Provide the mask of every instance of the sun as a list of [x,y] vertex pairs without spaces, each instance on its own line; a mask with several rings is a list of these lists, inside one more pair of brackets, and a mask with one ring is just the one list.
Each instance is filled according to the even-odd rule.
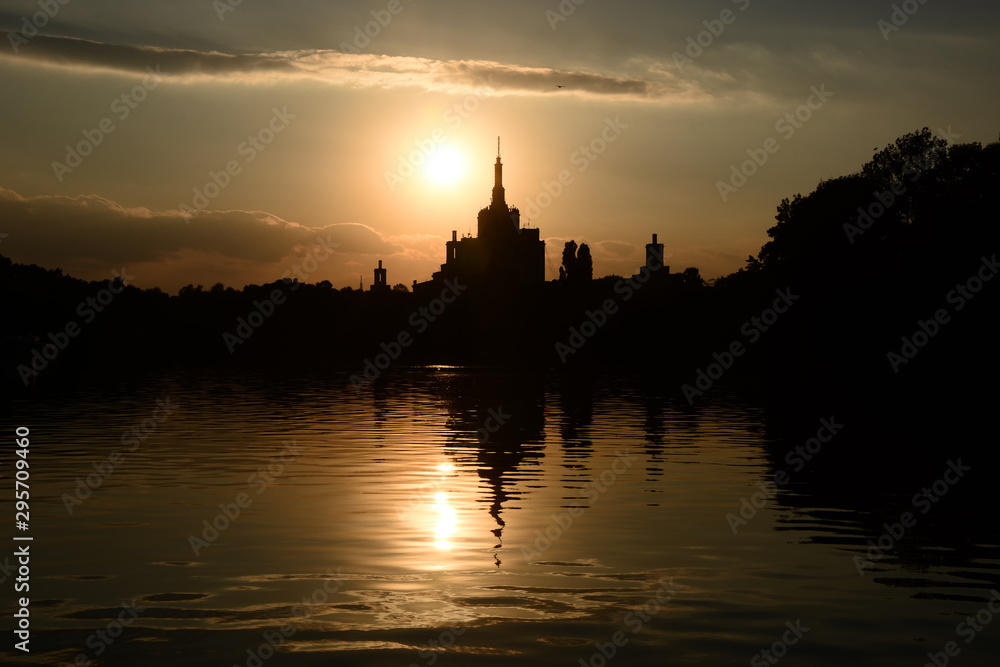
[[440,146],[430,154],[424,166],[424,172],[427,178],[433,183],[440,186],[451,186],[458,182],[466,172],[466,164],[462,152],[451,146]]

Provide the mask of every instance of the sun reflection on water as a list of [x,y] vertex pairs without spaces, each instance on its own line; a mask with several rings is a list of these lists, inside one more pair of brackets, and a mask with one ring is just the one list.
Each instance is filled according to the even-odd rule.
[[439,515],[435,531],[435,546],[441,550],[450,550],[453,546],[449,538],[455,534],[458,522],[456,510],[449,503],[449,498],[447,493],[443,492],[439,492],[434,495],[436,503],[434,509]]

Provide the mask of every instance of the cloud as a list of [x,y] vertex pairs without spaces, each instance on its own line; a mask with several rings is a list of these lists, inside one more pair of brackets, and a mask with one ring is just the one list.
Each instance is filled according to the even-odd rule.
[[[663,69],[648,71],[649,76],[617,75],[542,67],[529,67],[486,60],[437,60],[417,57],[343,53],[332,50],[301,50],[243,54],[111,44],[75,38],[38,35],[19,47],[17,55],[0,49],[7,57],[60,68],[89,69],[145,76],[147,67],[159,68],[163,75],[190,81],[219,80],[247,83],[267,83],[279,80],[312,79],[355,88],[412,88],[455,94],[529,95],[556,94],[642,101],[692,101],[700,95],[696,86]],[[0,30],[0,39],[10,40],[15,33]]]
[[645,250],[634,244],[618,241],[601,241],[591,245],[592,253],[595,259],[603,258],[612,259],[623,259],[627,258],[633,260],[637,257],[644,257]]
[[[255,72],[294,72],[292,64],[278,58],[249,54],[239,55],[214,52],[110,44],[75,38],[38,35],[16,49],[17,57],[68,68],[90,68],[129,73],[143,74],[147,66],[159,64],[168,72],[179,74],[198,74],[226,76]],[[0,31],[3,38],[13,43],[10,31]]]
[[264,264],[271,264],[306,255],[322,238],[329,244],[337,244],[337,254],[393,256],[407,252],[402,245],[384,238],[368,226],[352,223],[334,224],[313,229],[264,212],[232,210],[199,212],[188,221],[177,211],[155,212],[145,208],[125,208],[115,202],[96,195],[24,197],[0,186],[0,218],[4,221],[6,234],[4,250],[18,261],[37,263],[49,267],[79,265],[121,266],[129,263],[168,261],[190,252],[212,253],[226,258]]
[[386,238],[388,242],[397,244],[403,248],[402,255],[411,260],[418,262],[440,263],[444,261],[444,251],[446,244],[446,239],[438,235],[430,234],[406,234]]

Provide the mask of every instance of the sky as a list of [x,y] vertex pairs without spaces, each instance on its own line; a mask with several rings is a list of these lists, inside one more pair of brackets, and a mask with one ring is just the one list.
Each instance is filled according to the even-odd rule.
[[0,0],[0,254],[93,281],[126,271],[136,286],[175,292],[186,284],[259,285],[285,276],[343,286],[371,285],[372,271],[382,259],[391,284],[426,280],[441,266],[452,231],[476,235],[476,213],[489,204],[499,136],[507,201],[521,209],[522,224],[539,228],[546,243],[548,278],[556,277],[565,240],[591,245],[596,275],[632,275],[644,261],[644,246],[656,232],[674,272],[695,265],[706,279],[734,272],[760,250],[781,199],[811,192],[820,181],[858,171],[876,149],[925,126],[960,144],[999,139],[1000,6],[991,2],[912,0],[903,2],[776,0],[659,1],[555,0],[484,3],[454,0],[145,0]]

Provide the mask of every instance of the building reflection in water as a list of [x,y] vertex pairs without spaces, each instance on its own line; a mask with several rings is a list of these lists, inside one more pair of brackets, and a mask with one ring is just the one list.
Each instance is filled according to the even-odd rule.
[[448,417],[449,435],[448,453],[459,468],[476,470],[481,481],[488,488],[485,497],[477,495],[477,501],[488,503],[488,513],[495,523],[491,531],[496,539],[493,556],[498,568],[501,564],[499,553],[503,546],[504,512],[515,508],[523,493],[518,487],[525,478],[541,474],[540,460],[543,456],[545,391],[541,378],[528,375],[482,375],[467,369],[460,371],[441,371],[436,375],[437,389]]

